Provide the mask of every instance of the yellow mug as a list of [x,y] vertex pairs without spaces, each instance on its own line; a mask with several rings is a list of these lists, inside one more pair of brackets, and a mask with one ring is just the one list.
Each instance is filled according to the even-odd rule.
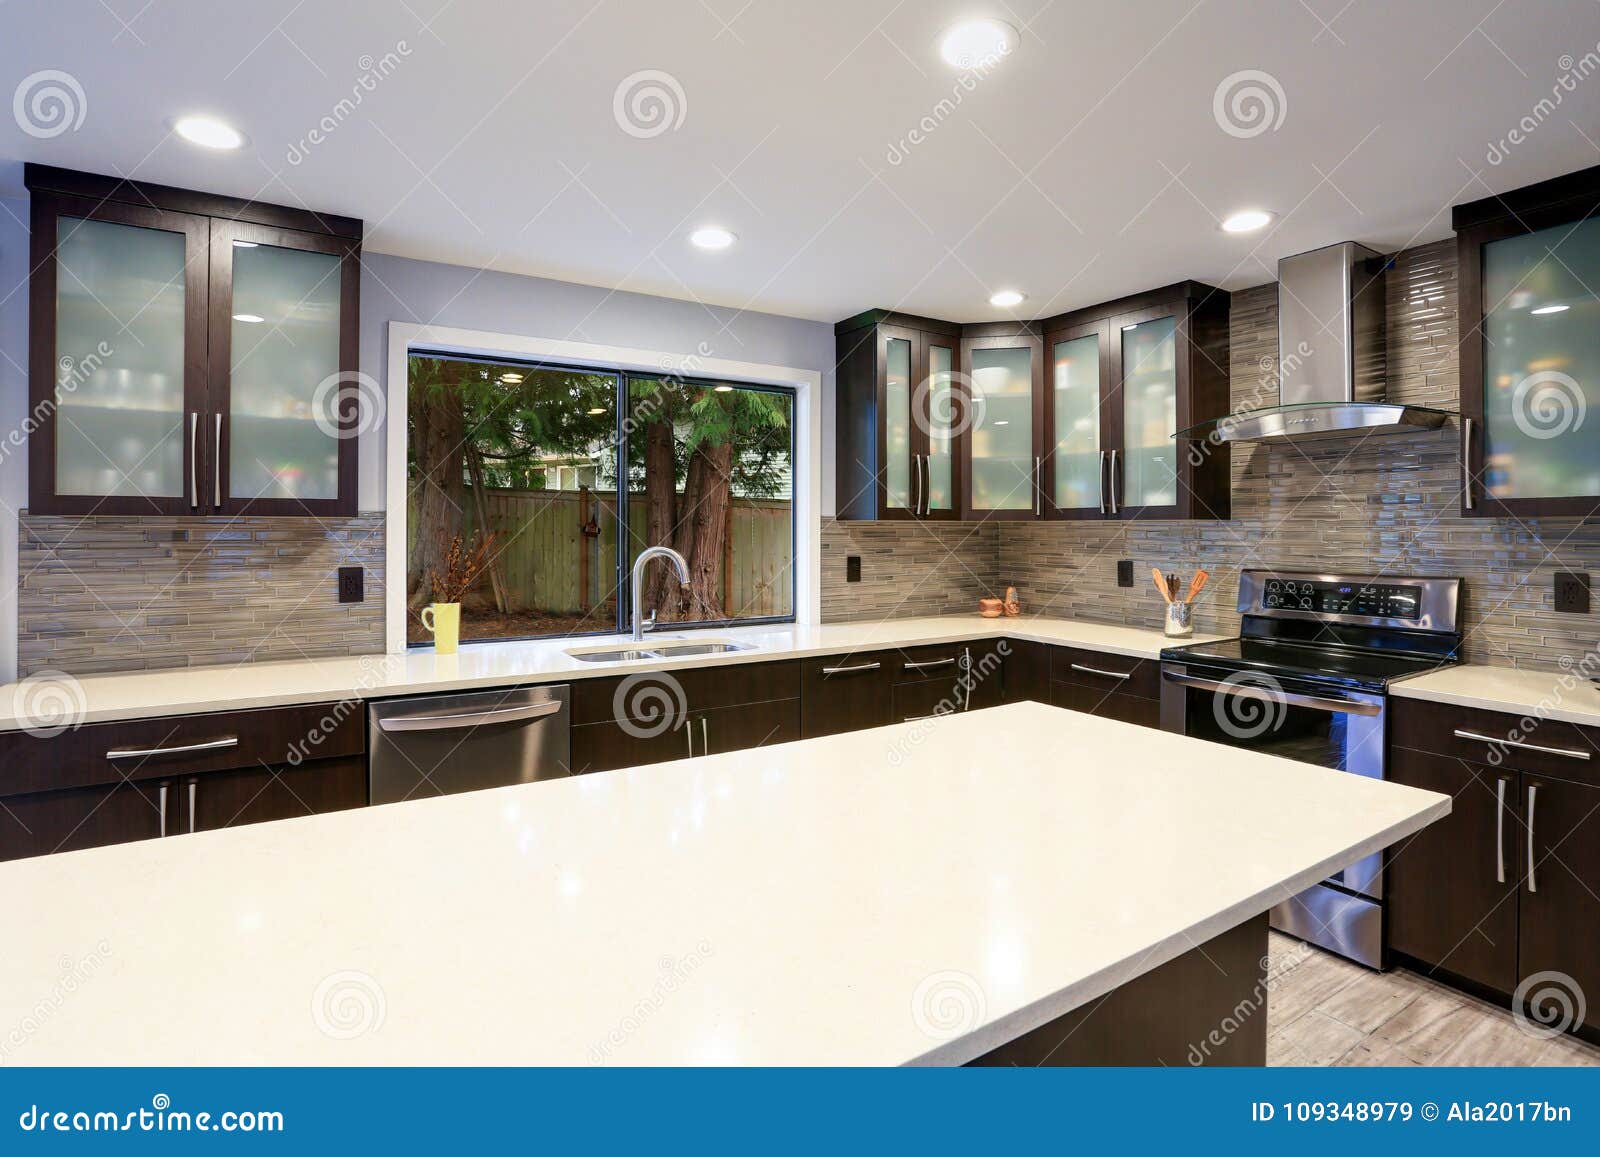
[[436,603],[424,607],[418,614],[424,628],[434,636],[436,655],[456,654],[458,645],[460,617],[460,603]]

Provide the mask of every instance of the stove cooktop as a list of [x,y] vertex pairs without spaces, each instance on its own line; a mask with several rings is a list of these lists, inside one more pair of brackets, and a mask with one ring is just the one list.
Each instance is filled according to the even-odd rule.
[[1249,638],[1238,638],[1164,649],[1161,653],[1162,660],[1211,666],[1232,671],[1251,670],[1316,682],[1381,691],[1391,682],[1455,664],[1456,658],[1436,655],[1425,655],[1342,646]]

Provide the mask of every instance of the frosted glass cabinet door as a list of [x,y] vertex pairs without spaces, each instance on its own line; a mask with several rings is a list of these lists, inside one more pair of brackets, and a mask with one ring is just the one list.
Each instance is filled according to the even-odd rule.
[[1127,508],[1175,506],[1178,500],[1177,451],[1173,436],[1177,429],[1176,318],[1168,316],[1124,326],[1118,331],[1121,345],[1121,381],[1123,463],[1120,470],[1122,485],[1120,504]]
[[970,508],[976,512],[1014,511],[1030,513],[1036,508],[1034,415],[1035,407],[1035,353],[1029,346],[970,346],[969,367],[971,397],[970,428],[967,435],[970,445]]
[[1600,496],[1600,297],[1600,218],[1488,242],[1482,247],[1483,339],[1483,437],[1482,484],[1489,497],[1504,500]]
[[883,427],[885,507],[910,513],[913,504],[914,430],[912,419],[912,367],[913,339],[909,336],[892,336],[885,339],[883,355],[885,371]]
[[185,470],[186,398],[187,237],[184,232],[61,215],[55,219],[55,341],[52,361],[55,381],[55,495],[183,501],[188,492]]
[[927,411],[928,445],[926,464],[928,492],[924,502],[924,510],[930,513],[951,511],[955,509],[954,462],[955,444],[953,424],[957,401],[953,394],[954,348],[929,344],[928,348],[929,378]]
[[337,254],[232,240],[226,495],[234,503],[258,500],[329,501],[339,497],[340,422],[349,418],[349,409],[338,400],[347,385],[339,380],[341,343],[341,260]]
[[1054,342],[1051,348],[1052,465],[1050,491],[1055,508],[1062,511],[1102,509],[1103,463],[1100,438],[1101,340],[1099,330],[1073,338]]

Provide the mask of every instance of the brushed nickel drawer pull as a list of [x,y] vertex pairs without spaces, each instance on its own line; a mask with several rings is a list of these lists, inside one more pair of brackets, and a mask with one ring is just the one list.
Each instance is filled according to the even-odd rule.
[[921,515],[921,476],[919,463],[920,455],[913,454],[911,462],[911,470],[913,485],[913,499],[911,511],[913,515]]
[[694,755],[693,740],[693,731],[692,720],[685,719],[683,726],[686,736],[688,757],[692,759]]
[[952,665],[956,662],[955,658],[951,657],[942,659],[916,662],[906,661],[903,665],[905,670],[921,670],[939,668]]
[[701,755],[709,755],[708,725],[706,716],[702,715],[700,721],[702,745]]
[[876,670],[881,668],[881,662],[872,662],[849,666],[825,667],[820,670],[822,674],[827,675],[848,674]]
[[223,503],[221,480],[221,460],[223,415],[219,411],[215,416],[215,443],[213,459],[214,485],[212,499],[215,509],[220,510]]
[[164,838],[167,834],[167,817],[168,787],[167,783],[161,783],[158,791],[159,799],[159,835]]
[[1036,517],[1040,516],[1042,511],[1043,478],[1041,458],[1035,455],[1034,462],[1034,513]]
[[1534,894],[1537,890],[1535,852],[1535,816],[1537,785],[1528,785],[1527,812],[1527,891]]
[[1502,884],[1506,882],[1504,840],[1504,823],[1507,780],[1501,777],[1497,782],[1496,841],[1496,870],[1497,882]]
[[188,797],[189,829],[190,833],[195,832],[197,785],[197,780],[191,779],[188,784]]
[[534,720],[558,713],[565,707],[560,699],[551,699],[529,705],[479,712],[415,716],[401,716],[379,719],[379,728],[386,732],[453,730],[497,723]]
[[109,750],[106,754],[107,760],[114,760],[194,753],[224,749],[237,746],[239,742],[237,736],[227,736],[221,738],[189,744],[166,747],[140,748],[122,748]]
[[198,490],[198,474],[197,435],[199,419],[199,413],[191,410],[190,417],[189,439],[190,467],[190,500],[191,508],[197,508],[199,499]]
[[1072,670],[1119,680],[1126,681],[1132,677],[1132,672],[1128,673],[1105,670],[1080,664],[1074,662],[1069,665]]
[[1458,738],[1482,742],[1491,745],[1500,745],[1547,754],[1586,761],[1590,760],[1592,754],[1587,751],[1552,747],[1527,743],[1500,737],[1485,736],[1479,733],[1458,729],[1453,734]]
[[1467,415],[1462,417],[1462,450],[1461,454],[1462,470],[1462,479],[1464,494],[1464,508],[1469,511],[1475,509],[1475,501],[1473,492],[1471,472],[1472,433],[1473,419]]

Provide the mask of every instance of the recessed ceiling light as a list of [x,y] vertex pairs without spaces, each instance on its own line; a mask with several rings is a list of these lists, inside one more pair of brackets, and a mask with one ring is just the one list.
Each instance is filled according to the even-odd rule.
[[172,127],[180,136],[194,144],[213,149],[228,150],[240,148],[246,142],[243,134],[229,125],[214,118],[203,116],[184,116],[174,121]]
[[731,392],[735,389],[731,385],[721,384],[714,387],[714,392],[722,393]]
[[1233,213],[1221,221],[1222,230],[1229,233],[1241,233],[1255,231],[1268,225],[1273,219],[1273,214],[1259,209],[1247,209]]
[[1529,311],[1534,315],[1546,315],[1559,313],[1568,310],[1569,306],[1565,304],[1554,304],[1536,308]]
[[592,407],[587,410],[587,415],[594,416],[603,415],[610,412],[606,407]]
[[524,376],[520,373],[507,372],[499,375],[499,381],[509,384],[516,384],[520,383],[524,380]]
[[719,250],[728,248],[737,240],[736,235],[727,229],[716,226],[705,226],[695,230],[690,234],[689,241],[696,247],[707,250]]
[[1014,27],[1000,20],[986,18],[966,21],[951,27],[944,33],[939,46],[940,56],[951,66],[964,69],[970,69],[994,64],[1012,52],[1018,43],[1018,33]]
[[1019,291],[1011,290],[1001,290],[991,295],[989,300],[991,305],[1002,308],[1014,307],[1022,303],[1025,299],[1025,295]]
[[238,322],[250,324],[259,324],[265,320],[262,316],[246,313],[232,314],[232,319]]

